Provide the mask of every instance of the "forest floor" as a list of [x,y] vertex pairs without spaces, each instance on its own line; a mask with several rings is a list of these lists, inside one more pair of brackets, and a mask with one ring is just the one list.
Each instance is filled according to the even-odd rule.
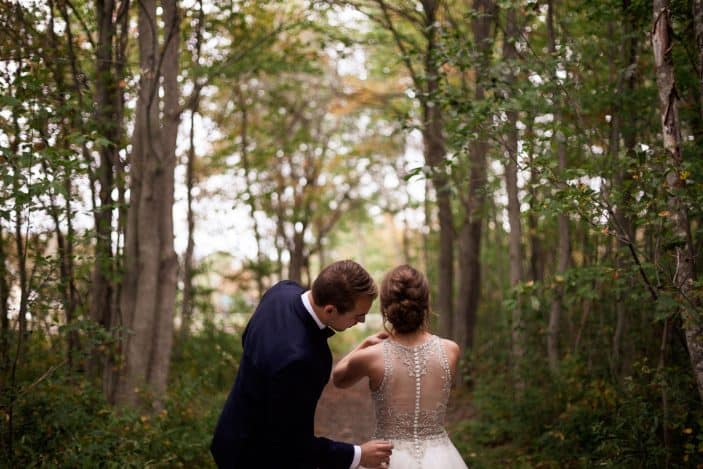
[[[365,378],[348,389],[339,389],[332,384],[331,380],[325,388],[318,403],[315,422],[315,432],[317,436],[322,436],[336,440],[359,444],[369,440],[373,434],[375,425],[372,400],[368,386],[368,382]],[[450,430],[454,423],[473,418],[475,412],[468,399],[468,395],[458,395],[454,392],[450,401],[447,416],[447,426]]]

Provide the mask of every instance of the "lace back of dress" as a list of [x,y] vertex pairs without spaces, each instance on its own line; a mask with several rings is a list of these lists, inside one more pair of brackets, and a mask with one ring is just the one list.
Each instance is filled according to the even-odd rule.
[[443,426],[452,379],[446,355],[439,337],[433,335],[429,340],[419,346],[407,347],[389,340],[385,341],[383,347],[385,369],[383,381],[378,390],[373,393],[376,413],[377,427],[376,436],[389,439],[414,440],[419,448],[419,441],[435,438],[440,438],[446,435]]

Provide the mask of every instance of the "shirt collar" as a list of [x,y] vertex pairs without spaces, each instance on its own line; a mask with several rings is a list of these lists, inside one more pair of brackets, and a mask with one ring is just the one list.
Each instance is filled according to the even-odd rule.
[[309,290],[304,292],[301,296],[302,301],[305,308],[313,319],[317,325],[321,330],[327,328],[320,320],[315,313],[313,309],[308,296]]

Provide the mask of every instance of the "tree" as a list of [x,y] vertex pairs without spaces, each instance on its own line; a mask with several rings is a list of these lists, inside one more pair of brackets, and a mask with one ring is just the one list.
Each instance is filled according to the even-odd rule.
[[[468,142],[468,180],[464,183],[469,186],[465,193],[461,195],[464,217],[458,236],[459,248],[459,287],[455,312],[455,336],[461,346],[468,350],[472,349],[474,342],[478,308],[481,295],[481,241],[486,209],[487,193],[487,159],[489,150],[486,130],[479,121],[473,123],[474,137]],[[473,18],[471,26],[476,64],[473,68],[475,78],[474,89],[474,100],[478,103],[483,103],[486,98],[490,80],[491,54],[493,47],[495,12],[495,3],[490,0],[475,0],[473,4]]]
[[[119,153],[124,132],[124,92],[126,76],[126,55],[130,0],[118,3],[113,0],[96,0],[95,5],[97,29],[97,41],[94,48],[95,54],[94,81],[95,125],[103,140],[98,147],[99,163],[92,180],[99,184],[98,198],[100,203],[94,209],[95,231],[95,264],[93,269],[90,312],[94,321],[108,331],[119,325],[116,312],[118,289],[116,279],[118,266],[116,257],[117,253],[113,251],[113,223],[115,203],[113,197],[120,160]],[[103,376],[104,390],[108,395],[112,387],[111,356],[104,357],[96,353],[93,358],[92,371]],[[96,195],[93,184],[94,199]]]
[[[510,284],[514,289],[524,281],[522,238],[522,229],[519,197],[518,192],[518,131],[517,127],[518,111],[511,107],[506,110],[506,144],[505,181],[508,198],[508,214],[510,227],[509,244],[510,268]],[[506,82],[513,82],[516,75],[512,70],[516,67],[517,53],[515,42],[519,40],[520,31],[517,19],[517,12],[515,7],[511,6],[506,12],[505,32],[503,42],[503,59],[508,69]],[[524,325],[523,321],[521,299],[519,294],[512,315],[512,354],[515,367],[520,365],[525,352]],[[506,96],[507,101],[512,96]]]
[[140,403],[140,392],[153,392],[156,399],[161,399],[166,389],[173,336],[173,327],[178,265],[173,243],[173,223],[172,219],[176,139],[180,120],[178,74],[178,62],[180,19],[176,0],[162,1],[164,26],[160,46],[155,0],[146,0],[140,4],[138,21],[140,78],[130,159],[130,201],[125,242],[124,272],[120,302],[121,321],[128,332],[123,342],[124,363],[118,374],[113,396],[115,402],[121,405],[135,405]]
[[676,274],[674,278],[674,284],[682,296],[682,312],[686,341],[694,375],[697,381],[700,396],[703,401],[703,327],[701,323],[700,304],[692,289],[696,278],[694,264],[695,255],[690,228],[688,212],[684,199],[686,191],[686,179],[681,152],[681,135],[675,73],[671,53],[672,48],[671,33],[670,7],[668,0],[653,0],[653,27],[652,42],[655,64],[664,149],[667,154],[670,168],[666,176],[666,181],[669,189],[668,202],[671,214],[671,225],[674,237],[677,241],[675,249]]
[[[558,370],[559,356],[559,348],[560,325],[562,314],[564,290],[564,276],[570,264],[570,250],[569,221],[568,214],[562,211],[557,215],[558,225],[558,262],[555,277],[555,295],[551,305],[547,337],[547,348],[550,367],[554,371]],[[564,178],[567,165],[567,156],[566,137],[561,127],[562,114],[560,109],[563,100],[559,97],[555,97],[556,108],[554,115],[557,154],[560,177]],[[556,61],[556,43],[554,23],[554,0],[548,0],[547,20],[548,44],[550,54]],[[556,69],[552,79],[559,81]]]

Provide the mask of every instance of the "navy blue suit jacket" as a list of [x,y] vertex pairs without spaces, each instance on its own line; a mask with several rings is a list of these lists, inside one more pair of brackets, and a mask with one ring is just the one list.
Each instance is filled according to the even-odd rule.
[[236,378],[218,421],[210,450],[219,468],[261,468],[272,469],[295,468],[348,469],[353,459],[354,450],[352,445],[314,436],[314,418],[317,402],[330,376],[332,357],[326,341],[332,330],[319,328],[302,303],[301,296],[305,289],[292,281],[282,281],[267,291],[243,333],[243,354]]

